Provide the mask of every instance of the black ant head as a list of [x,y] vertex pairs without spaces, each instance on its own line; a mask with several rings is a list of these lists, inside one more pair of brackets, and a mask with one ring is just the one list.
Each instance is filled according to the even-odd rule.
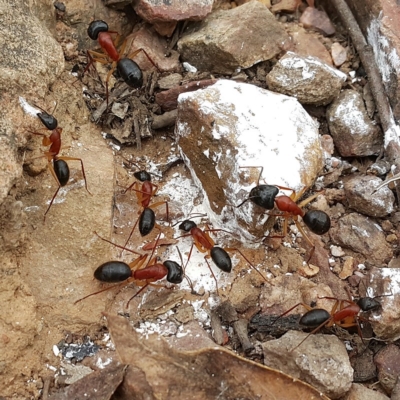
[[382,306],[380,302],[374,298],[368,297],[362,297],[364,298],[360,298],[357,302],[357,305],[364,311],[373,311],[378,310]]
[[58,121],[57,120],[54,116],[49,114],[46,112],[40,112],[42,113],[37,113],[37,115],[43,124],[48,130],[52,130],[56,129],[58,125]]
[[180,224],[178,228],[186,232],[190,232],[191,230],[197,226],[196,223],[190,220],[185,220]]
[[172,283],[177,284],[181,283],[183,280],[184,274],[182,266],[181,266],[177,263],[174,261],[168,260],[163,263],[163,264],[168,270],[167,278],[166,278],[168,282]]
[[100,32],[107,32],[109,28],[108,29],[108,24],[104,21],[100,20],[96,20],[91,22],[87,30],[88,36],[93,40],[97,40]]
[[274,207],[274,202],[276,197],[279,192],[278,187],[271,185],[258,185],[251,190],[248,199],[252,201],[255,204],[268,210],[272,210]]
[[311,210],[307,211],[303,217],[303,220],[307,227],[315,234],[322,235],[329,231],[331,224],[330,217],[324,212],[320,210]]
[[151,181],[151,176],[148,172],[144,170],[141,170],[134,173],[135,178],[142,182],[149,181]]

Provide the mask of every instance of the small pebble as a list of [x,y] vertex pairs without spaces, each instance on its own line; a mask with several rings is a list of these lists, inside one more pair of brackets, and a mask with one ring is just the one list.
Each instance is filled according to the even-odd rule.
[[331,252],[332,256],[337,257],[343,257],[345,254],[341,247],[340,246],[336,246],[332,245],[331,248]]

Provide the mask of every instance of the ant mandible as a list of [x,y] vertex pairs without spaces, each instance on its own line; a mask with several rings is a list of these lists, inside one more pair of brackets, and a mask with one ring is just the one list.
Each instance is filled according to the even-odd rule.
[[44,152],[44,157],[46,157],[48,161],[48,167],[51,173],[58,185],[58,187],[52,198],[48,207],[44,215],[44,221],[61,187],[65,186],[69,182],[70,172],[69,167],[66,161],[81,161],[81,168],[87,192],[91,194],[87,186],[87,182],[82,159],[73,157],[63,156],[58,156],[61,149],[61,134],[63,129],[58,126],[58,122],[56,118],[39,107],[43,111],[37,114],[37,115],[47,130],[51,131],[50,137],[43,133],[28,130],[31,134],[42,136],[42,146],[50,146],[49,150]]
[[194,221],[189,220],[185,220],[177,227],[190,235],[183,235],[186,236],[192,236],[193,240],[193,243],[190,250],[187,262],[188,264],[194,245],[202,253],[207,253],[204,258],[216,284],[216,288],[218,293],[218,284],[215,276],[207,259],[211,258],[217,267],[223,271],[229,273],[232,269],[232,261],[227,251],[237,251],[258,274],[267,282],[267,279],[258,269],[254,267],[244,254],[238,248],[229,248],[225,249],[221,247],[216,246],[214,241],[210,236],[208,232],[222,231],[219,229],[209,230],[205,231],[200,229]]
[[[148,262],[145,264],[147,256],[118,245],[100,236],[95,232],[100,239],[120,248],[139,255],[140,256],[129,264],[121,261],[109,261],[99,266],[94,272],[94,278],[101,282],[110,283],[119,283],[116,285],[111,286],[90,294],[74,302],[74,304],[94,295],[107,291],[122,284],[126,284],[133,282],[142,287],[135,295],[128,300],[126,307],[127,308],[132,300],[142,292],[146,288],[150,285],[155,286],[153,283],[166,277],[167,281],[174,284],[182,283],[184,276],[192,287],[190,280],[185,276],[183,267],[176,262],[171,260],[167,260],[162,263],[157,262],[156,257],[152,258],[157,244],[154,247]],[[183,263],[179,249],[177,247],[182,265]]]
[[[260,168],[260,174],[255,187],[251,189],[249,196],[241,203],[235,207],[240,207],[249,200],[255,204],[269,211],[273,209],[275,205],[283,213],[278,214],[268,213],[269,215],[283,217],[284,223],[282,235],[270,236],[280,238],[286,237],[288,225],[288,219],[292,218],[302,235],[312,248],[308,261],[310,260],[315,250],[315,246],[298,221],[299,215],[310,231],[318,235],[322,235],[329,231],[331,224],[329,216],[324,212],[320,210],[309,210],[305,212],[302,208],[307,204],[316,198],[318,194],[312,196],[297,204],[294,200],[296,197],[296,192],[292,189],[277,185],[260,185],[259,182],[264,167],[240,167],[243,168]],[[282,195],[278,196],[279,190],[288,190],[293,192],[290,196]]]
[[[112,63],[112,66],[106,77],[106,92],[107,104],[108,102],[108,81],[116,68],[119,74],[127,85],[136,89],[141,87],[143,83],[143,75],[141,70],[137,63],[132,60],[141,50],[146,56],[154,67],[158,70],[158,68],[143,48],[141,48],[128,55],[128,57],[120,57],[124,52],[126,45],[126,39],[122,45],[120,51],[117,50],[116,43],[120,36],[117,31],[110,31],[107,23],[102,20],[95,20],[90,23],[87,32],[89,37],[93,40],[97,40],[103,52],[101,53],[90,50],[87,51],[89,62],[84,71],[84,74],[95,61],[104,64]],[[113,35],[117,35],[115,39],[113,39]]]

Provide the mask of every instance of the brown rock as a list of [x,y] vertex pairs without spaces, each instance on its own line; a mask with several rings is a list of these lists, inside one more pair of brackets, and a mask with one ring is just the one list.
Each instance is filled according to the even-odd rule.
[[400,374],[400,366],[399,362],[400,356],[400,351],[399,347],[393,344],[389,344],[382,349],[375,355],[374,360],[376,364],[378,371],[378,378],[380,383],[389,395],[391,393],[395,385],[397,379]]
[[384,217],[393,212],[395,199],[391,190],[386,186],[374,193],[374,189],[379,186],[382,182],[380,178],[368,175],[362,176],[357,175],[349,178],[350,179],[345,180],[344,187],[345,194],[350,207],[359,212],[372,217]]
[[[165,57],[165,50],[167,46],[166,40],[157,34],[147,26],[140,29],[127,37],[127,41],[130,47],[126,49],[126,54],[138,64],[141,69],[146,70],[154,68],[152,61],[161,72],[176,72],[181,70],[181,66],[179,60],[179,55],[176,51],[171,50],[171,57]],[[149,57],[149,59],[143,51],[139,49],[143,49]],[[137,51],[137,55],[133,56]]]
[[203,20],[212,10],[213,0],[198,0],[195,2],[189,2],[185,0],[173,0],[161,2],[156,0],[135,0],[133,6],[136,13],[143,19],[151,24],[153,24],[157,32],[162,35],[169,36],[173,33],[177,22],[183,20]]
[[341,397],[350,389],[353,377],[353,370],[350,365],[349,359],[344,345],[336,336],[317,334],[311,335],[299,346],[302,340],[306,338],[308,334],[303,332],[289,331],[279,339],[266,342],[262,344],[264,355],[264,363],[270,367],[280,370],[290,375],[295,378],[300,379],[312,385],[331,398],[336,399]]
[[340,153],[343,157],[356,156],[368,156],[374,154],[378,154],[383,144],[383,137],[379,127],[368,117],[361,95],[356,90],[344,90],[334,101],[329,107],[327,111],[327,116],[330,132],[334,140],[335,145]]
[[269,89],[281,93],[297,98],[300,103],[318,105],[327,105],[339,95],[342,85],[346,78],[344,74],[334,69],[313,57],[302,57],[290,52],[280,59],[268,75],[266,79]]
[[289,38],[283,28],[276,20],[273,14],[263,5],[256,1],[252,1],[234,9],[214,12],[202,22],[192,27],[178,42],[178,48],[183,60],[199,69],[219,73],[231,73],[240,68],[247,68],[258,62],[271,59],[281,52]]
[[183,93],[195,91],[212,85],[216,83],[218,79],[208,79],[210,80],[194,81],[190,82],[184,85],[175,87],[171,89],[161,92],[157,93],[155,97],[157,103],[161,106],[164,111],[169,111],[177,108],[178,102],[178,96]]
[[333,242],[342,246],[349,248],[354,251],[360,253],[367,258],[369,262],[379,265],[390,260],[393,254],[391,247],[387,244],[385,236],[381,229],[377,227],[373,221],[357,213],[351,213],[339,219],[337,225],[331,228],[330,235]]
[[349,392],[345,397],[344,400],[389,400],[389,398],[383,394],[374,390],[368,388],[364,386],[359,384],[353,383]]
[[335,29],[328,16],[324,11],[317,10],[316,8],[311,7],[307,7],[303,13],[300,19],[300,23],[302,23],[304,27],[309,28],[315,29],[327,36],[333,35],[335,33]]
[[295,25],[290,31],[292,39],[293,46],[292,51],[300,56],[305,57],[311,56],[320,59],[324,63],[328,65],[332,66],[332,59],[330,54],[326,48],[323,44],[318,38],[319,34],[311,31],[306,31],[305,29]]
[[271,7],[271,13],[288,12],[292,12],[296,11],[299,5],[299,1],[297,0],[281,0],[280,2],[275,4]]
[[347,50],[342,46],[339,43],[335,42],[334,44],[333,42],[331,49],[332,59],[334,63],[334,65],[338,67],[342,65],[347,59]]

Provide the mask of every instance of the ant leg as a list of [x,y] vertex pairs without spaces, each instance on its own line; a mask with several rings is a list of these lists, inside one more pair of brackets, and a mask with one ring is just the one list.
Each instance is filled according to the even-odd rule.
[[333,320],[333,317],[330,317],[329,319],[325,321],[312,331],[297,345],[289,352],[293,352],[296,349],[311,335],[315,333],[321,329],[323,327],[329,323]]
[[94,230],[95,235],[100,238],[100,239],[117,247],[135,254],[137,254],[141,256],[143,256],[143,254],[119,245],[109,240],[102,237],[95,231]]
[[83,163],[82,159],[78,158],[63,156],[57,158],[58,160],[71,161],[80,161],[81,163],[81,168],[83,176],[85,183],[85,187],[87,191],[91,196],[93,194],[88,190],[86,177]]
[[73,303],[74,305],[89,297],[93,296],[100,293],[110,290],[114,288],[122,285],[123,284],[127,284],[128,282],[129,281],[125,281],[120,283],[119,283],[115,285],[110,286],[102,289],[96,292],[90,294],[84,297],[79,299]]
[[206,255],[204,258],[215,282],[216,284],[216,290],[219,297],[219,292],[218,283],[214,273],[209,262],[208,262],[207,258],[210,258],[210,255]]
[[298,229],[302,235],[303,237],[312,248],[310,252],[310,254],[306,262],[308,264],[312,257],[314,253],[315,249],[315,245],[308,236],[305,231],[302,227],[297,219],[297,217],[294,221]]
[[236,251],[245,259],[252,269],[256,271],[263,279],[264,281],[269,282],[265,276],[255,267],[241,251],[237,248],[225,248],[226,251]]
[[169,212],[168,201],[162,201],[160,202],[154,203],[150,205],[149,204],[149,208],[156,208],[164,204],[165,204],[166,207],[167,221],[169,224]]
[[145,289],[150,285],[150,283],[146,283],[136,294],[129,299],[125,307],[127,308],[125,309],[128,309],[130,302],[136,297]]
[[141,48],[134,51],[127,56],[127,58],[133,59],[134,57],[142,51],[146,56],[147,58],[156,69],[159,73],[160,72],[159,68],[157,66],[154,62],[150,57],[146,51],[142,48]]
[[296,308],[301,305],[302,306],[308,311],[312,310],[313,308],[309,306],[304,303],[300,302],[301,303],[298,303],[283,313],[277,317],[271,325],[272,325],[278,320],[289,313],[290,312]]
[[53,203],[55,198],[57,195],[61,187],[61,185],[59,185],[51,200],[49,205],[44,215],[44,221],[45,223],[46,216],[50,209]]
[[297,205],[301,208],[308,204],[316,198],[321,194],[324,192],[322,191],[317,193],[316,193],[313,195],[304,200]]

